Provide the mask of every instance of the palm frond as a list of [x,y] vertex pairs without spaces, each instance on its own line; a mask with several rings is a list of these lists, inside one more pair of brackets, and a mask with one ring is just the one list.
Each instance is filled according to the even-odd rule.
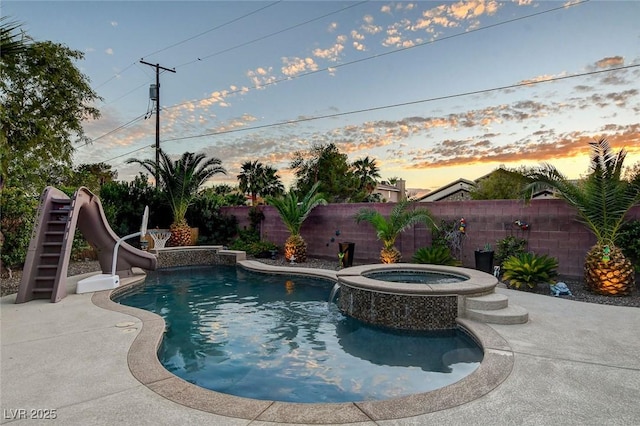
[[437,227],[431,213],[424,208],[407,210],[413,202],[405,200],[397,203],[392,209],[388,218],[386,218],[376,211],[369,208],[364,208],[357,212],[354,217],[357,223],[363,222],[368,222],[374,227],[378,239],[381,240],[385,248],[393,247],[399,234],[417,223],[424,223],[431,227]]
[[525,197],[530,198],[534,191],[542,186],[553,188],[570,205],[576,209],[579,220],[591,230],[599,241],[615,241],[617,233],[627,212],[635,205],[640,203],[640,186],[625,181],[621,178],[626,151],[622,150],[617,153],[613,153],[610,145],[605,139],[589,143],[593,151],[590,157],[590,174],[580,182],[573,182],[569,180],[552,166],[547,164],[533,170],[528,176],[533,181],[527,188]]
[[275,207],[278,212],[283,223],[289,232],[293,235],[299,235],[301,226],[313,209],[319,205],[323,205],[328,204],[321,194],[317,193],[319,183],[316,183],[306,195],[300,200],[294,190],[291,190],[282,197],[267,197],[267,203]]
[[173,162],[166,152],[160,150],[158,164],[151,160],[128,159],[126,163],[138,163],[158,179],[158,185],[162,190],[174,215],[174,222],[183,221],[187,211],[199,189],[209,178],[218,173],[226,174],[226,170],[220,166],[221,162],[218,158],[211,158],[207,160],[205,155],[186,152],[178,159]]

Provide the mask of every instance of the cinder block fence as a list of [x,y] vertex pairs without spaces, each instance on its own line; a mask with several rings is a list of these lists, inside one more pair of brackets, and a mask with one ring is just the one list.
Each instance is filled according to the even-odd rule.
[[[463,241],[461,259],[465,267],[474,267],[474,250],[489,244],[495,249],[496,242],[511,234],[528,240],[528,249],[539,254],[547,254],[558,259],[560,275],[571,277],[581,276],[586,253],[596,240],[586,227],[577,221],[576,212],[560,199],[535,200],[528,204],[518,200],[462,201],[419,203],[420,207],[427,208],[435,217],[438,222],[443,219],[449,221],[466,219],[466,235]],[[331,204],[315,208],[302,226],[301,233],[308,245],[308,256],[337,260],[338,242],[355,242],[354,264],[377,263],[382,243],[376,239],[374,228],[367,223],[356,224],[353,218],[357,211],[363,207],[375,209],[387,217],[394,204],[388,203],[362,203],[358,204]],[[417,249],[431,244],[431,232],[424,226],[418,225],[400,234],[395,244],[403,255],[403,261],[409,261]],[[262,238],[282,246],[289,234],[272,206],[260,206],[266,218],[262,224]],[[249,226],[248,207],[223,207],[222,213],[236,216],[241,228]],[[635,206],[626,218],[640,220],[640,206]],[[527,231],[523,231],[513,224],[517,220],[525,222],[531,227]],[[341,234],[336,236],[336,230]]]

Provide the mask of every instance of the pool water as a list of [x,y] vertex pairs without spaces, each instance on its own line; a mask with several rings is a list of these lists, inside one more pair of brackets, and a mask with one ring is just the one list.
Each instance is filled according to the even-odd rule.
[[249,398],[290,402],[343,402],[380,400],[433,390],[458,381],[470,374],[479,366],[483,356],[481,349],[463,332],[456,330],[434,333],[397,331],[372,327],[341,314],[335,305],[327,303],[334,282],[306,277],[260,274],[232,266],[217,265],[213,267],[181,268],[157,271],[148,275],[145,285],[114,300],[119,303],[152,311],[162,316],[166,323],[166,332],[158,354],[161,363],[172,373],[194,384],[215,391]]
[[364,274],[365,277],[377,280],[390,282],[405,283],[430,284],[445,284],[461,282],[466,280],[467,278],[451,274],[438,273],[434,272],[427,272],[416,270],[399,270],[397,271],[391,270],[375,272]]

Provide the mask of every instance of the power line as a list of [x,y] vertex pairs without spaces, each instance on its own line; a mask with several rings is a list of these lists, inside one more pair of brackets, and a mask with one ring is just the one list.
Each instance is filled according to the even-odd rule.
[[328,13],[306,21],[294,25],[260,37],[237,45],[211,54],[199,57],[196,59],[177,66],[176,68],[178,68],[222,54],[246,46],[286,32],[291,30],[325,18],[327,17],[361,5],[370,1],[371,0],[365,0]]
[[[176,67],[177,68],[233,50],[263,40],[290,30],[316,21],[341,12],[368,2],[371,0],[366,0],[343,8],[306,21],[261,37],[224,50],[220,51],[214,53]],[[199,36],[233,23],[281,2],[280,0],[230,21],[174,44],[151,53],[145,56],[150,56],[176,46]],[[143,87],[149,83],[145,82],[106,104],[107,105],[114,103]],[[98,138],[86,143],[80,147],[84,146],[101,138],[121,129],[130,123],[127,123]],[[115,74],[105,82],[96,87],[96,89],[116,78],[119,74]],[[137,64],[137,61],[130,65],[120,72],[120,74]],[[170,108],[176,107],[185,103],[167,107]]]
[[[310,71],[293,76],[289,76],[260,84],[257,84],[249,88],[250,90],[273,85],[286,81],[292,80],[347,66],[409,50],[415,48],[430,45],[442,41],[493,28],[503,25],[530,18],[552,12],[587,3],[591,0],[583,0],[578,2],[519,17],[482,27],[440,38],[386,52],[323,68]],[[190,100],[167,107],[167,109],[174,108],[194,102],[207,99],[208,98],[200,98],[202,99]],[[227,92],[228,95],[244,92],[244,88]]]
[[[519,83],[487,89],[465,92],[457,94],[449,95],[383,106],[374,107],[340,113],[330,114],[262,125],[210,133],[198,135],[167,139],[160,142],[170,142],[189,139],[248,131],[293,124],[343,116],[392,108],[455,98],[527,86],[593,75],[640,67],[640,64],[625,66],[571,75],[572,76],[553,77],[548,79],[531,82]],[[105,160],[106,163],[131,154],[155,145],[148,145],[143,147],[109,159]]]
[[[279,83],[285,81],[292,80],[330,70],[340,68],[393,54],[428,45],[438,42],[497,27],[522,20],[565,9],[587,3],[591,0],[583,0],[565,6],[561,6],[519,17],[477,28],[467,31],[409,46],[343,63],[299,74],[295,76],[289,76],[279,79],[250,87],[252,89],[261,88]],[[308,21],[293,26],[268,35],[263,37],[265,38],[314,21],[338,12],[366,3],[366,0],[353,5]],[[206,98],[187,101],[163,108],[163,110],[167,110],[179,107],[194,102],[206,99]],[[244,88],[227,92],[230,95],[243,92]],[[229,49],[230,50],[260,40],[257,39]],[[254,129],[254,127],[250,128],[236,129],[225,132],[230,132]],[[206,57],[212,56],[225,52],[220,51]],[[192,63],[198,60],[177,66],[179,67]],[[265,126],[283,125],[282,123]],[[119,99],[131,93],[130,91]],[[211,133],[214,134],[224,134],[222,133]],[[194,137],[202,137],[200,136],[191,136]],[[138,86],[135,90],[142,86]]]
[[[224,23],[195,35],[163,48],[155,51],[143,56],[143,57],[148,57],[180,45],[194,39],[230,24],[238,21],[261,11],[267,8],[275,5],[281,2],[283,0],[279,0],[260,8],[232,20]],[[134,62],[120,72],[113,75],[106,80],[95,87],[94,89],[98,89],[111,81],[138,63]],[[132,92],[129,92],[115,100],[118,100]],[[134,90],[138,89],[137,86]],[[114,100],[109,103],[115,102]],[[148,83],[144,83],[145,86]]]
[[99,140],[116,132],[124,128],[146,116],[146,113],[145,113],[114,129],[96,138],[86,142],[83,144],[76,147],[76,148],[80,148],[88,145]]
[[142,57],[144,58],[159,53],[182,44],[199,37],[203,35],[231,24],[241,20],[252,15],[262,11],[279,3],[283,1],[281,0],[274,2],[253,11],[212,28],[183,40],[166,47],[160,49],[146,55]]
[[616,71],[640,67],[640,64],[636,64],[603,70],[594,71],[566,76],[550,78],[533,82],[527,82],[519,83],[487,89],[466,92],[406,102],[351,111],[297,119],[275,123],[208,133],[197,135],[166,139],[162,142],[169,142],[196,138],[217,135],[233,133],[251,130],[255,130],[318,120],[375,111],[400,107],[436,101],[468,96],[521,87],[587,76],[603,73]]
[[105,81],[94,88],[94,90],[96,90],[110,82],[118,77],[123,73],[137,64],[135,62],[129,65],[121,71],[115,74]]
[[155,146],[153,145],[146,145],[144,146],[139,148],[132,151],[130,151],[124,154],[119,155],[110,159],[103,161],[105,162],[109,162],[123,157],[128,156],[136,152],[143,150],[143,149],[152,148]]

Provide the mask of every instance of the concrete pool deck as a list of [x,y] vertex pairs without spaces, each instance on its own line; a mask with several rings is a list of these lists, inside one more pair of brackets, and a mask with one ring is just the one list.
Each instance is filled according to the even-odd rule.
[[[640,309],[592,304],[503,289],[496,289],[529,311],[530,322],[520,325],[490,325],[507,342],[514,354],[513,370],[501,384],[481,397],[461,405],[423,415],[392,420],[358,422],[354,424],[407,425],[437,424],[442,425],[548,425],[552,424],[577,425],[640,424]],[[144,385],[132,375],[127,355],[143,325],[141,320],[128,314],[99,308],[92,301],[92,294],[72,294],[75,283],[69,279],[69,296],[55,304],[42,299],[15,306],[15,295],[5,296],[0,302],[0,424],[32,423],[31,414],[45,415],[55,410],[56,419],[46,421],[68,425],[113,424],[151,425],[184,424],[256,425],[273,423],[219,416],[188,407],[168,400]]]

